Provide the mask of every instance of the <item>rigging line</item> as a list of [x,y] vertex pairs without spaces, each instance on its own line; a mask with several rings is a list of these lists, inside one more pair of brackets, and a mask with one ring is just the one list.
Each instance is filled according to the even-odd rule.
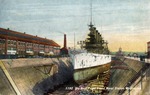
[[74,33],[74,51],[75,49],[75,31]]

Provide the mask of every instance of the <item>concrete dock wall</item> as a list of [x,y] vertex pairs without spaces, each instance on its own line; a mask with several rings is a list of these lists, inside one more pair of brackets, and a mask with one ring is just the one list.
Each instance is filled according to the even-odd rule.
[[143,72],[143,76],[136,79],[136,81],[131,85],[129,90],[127,90],[122,94],[125,95],[130,95],[128,94],[133,95],[150,95],[150,89],[149,91],[150,87],[150,68],[148,68],[144,74]]
[[[128,70],[121,69],[117,69],[111,70],[111,78],[109,86],[111,88],[114,88],[112,89],[111,89],[109,95],[123,95],[119,93],[120,91],[124,89],[124,87],[127,87],[125,86],[130,85],[131,80],[133,80],[136,75],[137,77],[135,80],[139,78],[140,76],[140,72],[144,65],[144,63],[140,61],[135,60],[126,58],[119,58],[118,60],[114,61],[116,65],[118,63],[124,63],[121,65],[127,66],[128,68]],[[141,95],[143,94],[139,94],[137,95]],[[138,73],[139,75],[139,76],[137,75]],[[126,91],[128,91],[127,89]],[[130,95],[132,95],[131,93]]]
[[[15,59],[1,60],[4,65],[4,66],[9,73],[9,74],[16,86],[21,95],[42,95],[47,92],[48,92],[49,89],[53,89],[54,87],[64,83],[65,82],[72,78],[73,67],[72,66],[68,60],[68,58],[35,58],[31,59]],[[8,94],[4,92],[6,94],[1,94],[4,95],[14,95],[15,89],[14,91],[13,89],[12,94]],[[1,86],[6,88],[4,89],[7,89],[4,84]],[[3,79],[3,80],[7,79],[9,82],[8,78]],[[3,90],[0,91],[0,92],[2,91],[3,93]]]
[[13,89],[11,85],[7,79],[7,78],[4,73],[2,69],[0,67],[0,95],[15,95],[15,91]]

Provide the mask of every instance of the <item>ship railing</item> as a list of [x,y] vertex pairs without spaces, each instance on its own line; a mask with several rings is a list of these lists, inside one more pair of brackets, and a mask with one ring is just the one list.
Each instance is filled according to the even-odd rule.
[[133,57],[125,56],[125,58],[129,59],[138,60],[136,61],[141,61],[139,57]]
[[125,58],[132,59],[133,60],[142,61],[146,63],[150,63],[150,58],[140,57],[133,57],[125,56]]

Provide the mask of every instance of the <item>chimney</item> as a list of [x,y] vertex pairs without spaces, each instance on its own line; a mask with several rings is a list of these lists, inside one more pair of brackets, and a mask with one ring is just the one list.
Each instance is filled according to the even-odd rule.
[[64,48],[67,48],[66,43],[67,43],[66,38],[66,34],[64,34]]

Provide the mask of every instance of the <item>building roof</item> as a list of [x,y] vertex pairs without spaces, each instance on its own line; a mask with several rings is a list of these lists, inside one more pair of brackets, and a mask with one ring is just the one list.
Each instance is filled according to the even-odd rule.
[[36,36],[35,36],[28,34],[15,31],[7,29],[1,28],[0,29],[0,38],[2,38],[6,39],[7,38],[11,40],[14,40],[27,42],[39,44],[42,44],[52,46],[60,47],[60,45],[59,45],[55,42],[54,41],[49,39]]

